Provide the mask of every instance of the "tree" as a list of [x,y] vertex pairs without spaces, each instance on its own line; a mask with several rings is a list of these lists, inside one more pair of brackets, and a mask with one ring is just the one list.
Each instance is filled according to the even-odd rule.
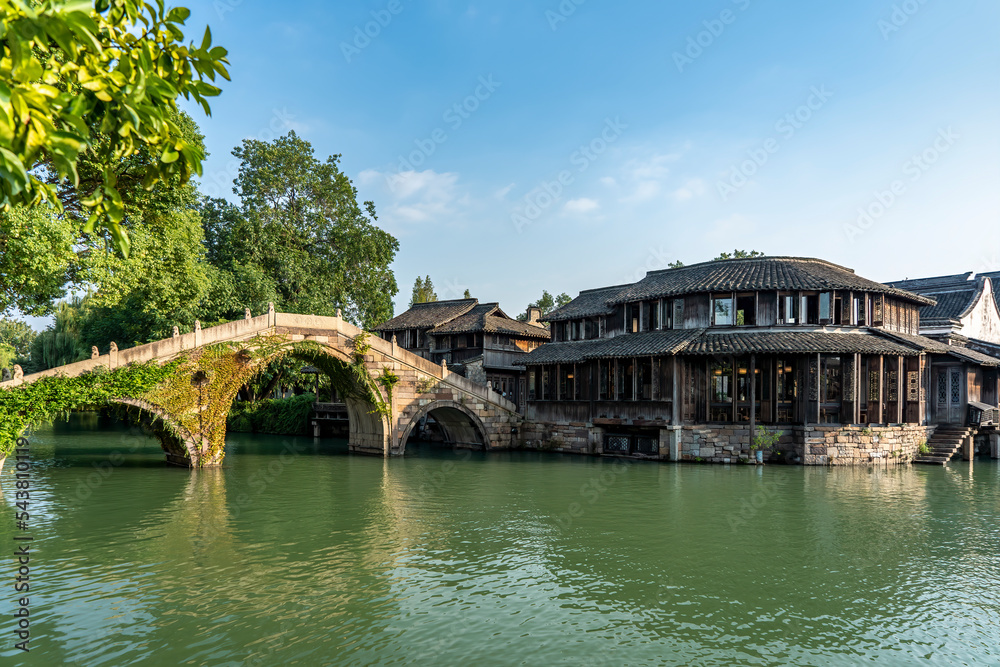
[[74,297],[71,301],[59,303],[56,309],[54,324],[38,335],[31,344],[30,365],[24,369],[26,373],[36,372],[90,358],[89,348],[83,342],[81,336],[81,325],[87,314],[87,305],[84,298]]
[[467,287],[464,291],[463,298],[465,299],[469,299],[473,298],[469,289]]
[[[242,161],[234,189],[240,200],[237,206],[219,199],[203,201],[201,208],[209,259],[219,271],[231,274],[222,281],[234,290],[230,296],[249,298],[239,281],[249,279],[252,296],[272,295],[277,308],[289,312],[334,315],[339,308],[347,319],[367,329],[392,317],[392,297],[399,291],[390,266],[398,249],[398,240],[375,225],[377,218],[373,202],[358,203],[356,189],[339,168],[340,155],[329,156],[324,163],[315,158],[312,146],[293,132],[272,142],[245,140],[232,153]],[[237,305],[241,316],[244,303],[225,303],[223,291],[213,292],[217,313],[230,316]]]
[[18,356],[16,352],[12,346],[4,342],[0,342],[0,371],[8,371],[11,367],[13,362]]
[[416,304],[420,303],[437,302],[438,298],[434,290],[433,284],[429,275],[424,280],[418,276],[415,281],[409,306],[411,308]]
[[554,297],[544,289],[541,298],[535,302],[529,303],[524,313],[523,313],[516,318],[521,321],[528,321],[528,309],[533,308],[539,308],[543,316],[571,302],[573,300],[568,294],[564,293]]
[[[724,252],[710,261],[721,261],[733,259],[746,259],[766,256],[765,253],[754,250],[749,251],[743,250],[734,250],[732,253]],[[684,262],[677,260],[668,264],[667,267],[671,269],[685,267]]]
[[30,353],[30,347],[37,334],[31,327],[22,321],[5,319],[0,319],[0,344],[9,345],[17,357],[27,357]]
[[113,341],[123,348],[168,337],[175,325],[190,329],[203,312],[203,302],[209,293],[210,267],[205,260],[202,221],[196,211],[184,210],[151,216],[141,224],[132,225],[132,251],[127,259],[112,252],[94,252],[85,259],[87,281],[99,287],[88,300],[87,313],[80,326],[80,333],[85,346],[95,345],[103,350]]
[[711,261],[721,261],[733,259],[746,259],[766,256],[765,253],[754,250],[749,251],[741,250],[735,250],[731,253],[723,252]]
[[40,206],[30,209],[19,207],[0,213],[0,316],[6,315],[16,309],[27,315],[45,315],[51,312],[53,301],[66,295],[65,285],[71,280],[77,264],[77,257],[74,247],[77,238],[74,228],[58,219],[54,209],[48,206]]
[[86,231],[106,227],[116,249],[128,255],[129,238],[121,223],[125,212],[118,181],[117,164],[144,149],[156,156],[137,176],[146,188],[167,177],[186,182],[192,174],[201,174],[202,150],[184,139],[182,130],[172,118],[179,96],[194,100],[210,115],[209,99],[221,92],[213,83],[218,75],[228,79],[226,49],[212,46],[211,32],[207,27],[200,45],[185,44],[181,28],[191,12],[182,6],[167,10],[161,0],[154,4],[141,0],[107,0],[63,2],[56,0],[0,0],[0,177],[0,208],[46,202],[57,207],[63,206],[56,183],[65,180],[75,188],[80,184],[78,161],[87,152],[103,167],[100,178],[75,197],[81,208],[89,213]]

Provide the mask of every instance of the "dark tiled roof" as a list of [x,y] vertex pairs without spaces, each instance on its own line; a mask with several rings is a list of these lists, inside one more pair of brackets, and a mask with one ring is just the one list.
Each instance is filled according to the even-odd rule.
[[551,337],[549,330],[539,326],[504,317],[499,317],[492,315],[488,315],[485,319],[483,331],[487,333],[494,333],[507,335],[548,341]]
[[687,330],[671,330],[623,335],[607,339],[551,343],[541,346],[525,357],[523,364],[532,365],[581,362],[590,359],[613,358],[622,358],[638,356],[651,356],[675,354],[689,342],[703,333],[702,329],[689,329]]
[[705,331],[701,329],[678,329],[621,335],[606,340],[607,345],[593,351],[589,358],[618,358],[638,356],[648,356],[670,354],[675,354],[684,350],[691,341],[696,339]]
[[507,316],[499,307],[497,303],[479,304],[461,315],[431,330],[431,334],[440,335],[467,333],[495,333],[542,340],[550,340],[550,334],[548,330],[538,326],[520,322]]
[[686,346],[681,354],[702,355],[764,353],[780,353],[883,354],[913,356],[918,354],[917,350],[872,334],[858,333],[797,332],[761,331],[761,332],[707,333]]
[[466,313],[475,307],[478,303],[478,299],[461,299],[463,300],[440,301],[416,304],[408,310],[400,315],[375,327],[373,331],[391,331],[416,328],[429,328],[438,326]]
[[582,362],[589,358],[589,355],[609,341],[605,339],[597,340],[566,342],[549,343],[541,346],[524,357],[523,363],[527,365],[535,365]]
[[969,314],[981,298],[986,287],[985,279],[990,277],[994,293],[993,296],[1000,309],[1000,295],[996,293],[997,280],[1000,276],[1000,272],[979,274],[975,279],[971,280],[972,272],[965,274],[896,282],[892,285],[905,289],[915,291],[937,300],[937,305],[921,308],[921,319],[923,323],[937,323],[953,320],[959,320]]
[[857,276],[852,270],[819,259],[782,257],[758,258],[715,261],[649,273],[644,279],[617,294],[611,301],[615,303],[717,291],[792,290],[856,290],[887,294],[922,305],[934,303],[931,299]]
[[610,339],[545,344],[525,358],[525,365],[583,362],[590,359],[653,356],[676,354],[697,356],[760,353],[789,354],[823,353],[838,354],[883,354],[907,356],[916,356],[920,352],[916,347],[872,333],[831,333],[815,331],[797,332],[768,331],[714,332],[703,329],[687,329],[623,335]]
[[582,291],[577,298],[573,299],[570,303],[547,314],[543,319],[549,322],[612,314],[614,309],[607,304],[620,292],[632,286],[630,285],[621,285],[597,289]]
[[875,329],[876,333],[886,338],[896,340],[925,352],[933,354],[947,354],[962,360],[988,366],[1000,366],[1000,358],[994,357],[966,348],[948,344],[922,336],[887,331],[882,329]]
[[925,322],[933,320],[958,320],[969,312],[978,300],[981,290],[969,289],[968,290],[941,292],[930,292],[925,294],[937,300],[937,305],[923,307],[920,312],[921,320]]
[[922,294],[928,291],[935,291],[946,290],[954,288],[961,288],[969,285],[973,272],[966,272],[968,273],[917,279],[909,279],[889,282],[888,285],[901,289]]

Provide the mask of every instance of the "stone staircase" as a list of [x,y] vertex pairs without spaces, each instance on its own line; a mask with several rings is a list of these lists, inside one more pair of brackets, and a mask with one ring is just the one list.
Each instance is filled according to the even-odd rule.
[[973,433],[974,429],[957,425],[941,425],[936,430],[927,444],[931,449],[930,453],[923,455],[918,455],[914,458],[913,463],[937,465],[946,465],[959,452],[965,439]]

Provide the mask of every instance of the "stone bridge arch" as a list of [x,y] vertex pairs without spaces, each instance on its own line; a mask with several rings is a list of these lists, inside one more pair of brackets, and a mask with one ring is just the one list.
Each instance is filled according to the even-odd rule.
[[440,426],[449,444],[465,448],[487,448],[489,441],[487,428],[479,416],[464,404],[450,400],[437,400],[423,406],[411,417],[399,437],[399,446],[393,455],[404,455],[407,440],[415,434],[420,421],[429,416],[433,417]]

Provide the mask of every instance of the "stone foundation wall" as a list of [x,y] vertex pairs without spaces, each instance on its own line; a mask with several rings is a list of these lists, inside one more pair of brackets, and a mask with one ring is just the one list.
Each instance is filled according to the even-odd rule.
[[534,450],[564,452],[582,454],[594,454],[599,452],[601,437],[593,432],[602,430],[590,427],[584,422],[550,423],[526,421],[521,424],[520,435],[520,443],[523,448]]
[[[780,432],[776,451],[765,453],[766,460],[807,465],[891,465],[908,463],[917,455],[920,444],[928,441],[936,427],[903,424],[882,426],[830,425],[764,427],[770,433]],[[670,438],[677,438],[676,458],[683,461],[719,463],[736,463],[753,458],[748,425],[733,425],[704,424],[660,429],[660,456],[641,456],[670,461]],[[605,429],[583,422],[553,423],[526,421],[521,425],[520,444],[525,449],[584,454],[602,455]]]
[[[928,441],[935,427],[902,424],[885,426],[831,425],[764,427],[770,433],[781,432],[776,452],[768,453],[767,458],[808,465],[890,465],[910,462],[917,454],[920,444]],[[681,460],[700,460],[721,463],[736,463],[742,458],[751,458],[749,428],[745,425],[697,425],[684,427],[681,443]]]

